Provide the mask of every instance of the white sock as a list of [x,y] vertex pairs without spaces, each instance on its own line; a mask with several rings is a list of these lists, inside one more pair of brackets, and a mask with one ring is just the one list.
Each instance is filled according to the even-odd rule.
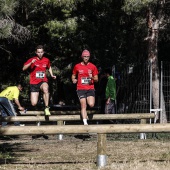
[[83,119],[83,121],[84,125],[88,125],[87,120],[88,119]]
[[40,126],[41,124],[41,122],[37,122],[37,126]]

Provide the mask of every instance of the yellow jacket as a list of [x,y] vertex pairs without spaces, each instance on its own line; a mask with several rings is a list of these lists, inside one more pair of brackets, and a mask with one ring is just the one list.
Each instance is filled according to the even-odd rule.
[[19,90],[17,86],[12,86],[8,87],[5,89],[0,93],[0,97],[5,97],[9,99],[10,100],[18,99],[19,97]]

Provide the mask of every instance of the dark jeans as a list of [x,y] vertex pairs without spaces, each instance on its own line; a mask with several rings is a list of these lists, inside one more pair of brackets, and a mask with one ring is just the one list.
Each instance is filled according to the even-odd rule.
[[[0,108],[1,116],[3,117],[12,116],[16,116],[16,112],[14,108],[14,106],[10,100],[5,97],[0,97]],[[19,126],[20,124],[20,122],[14,122],[14,125]],[[7,124],[7,122],[2,122],[2,126],[6,126]]]
[[105,104],[105,114],[115,114],[116,113],[115,108],[116,110],[115,104],[115,100],[110,100],[109,104]]

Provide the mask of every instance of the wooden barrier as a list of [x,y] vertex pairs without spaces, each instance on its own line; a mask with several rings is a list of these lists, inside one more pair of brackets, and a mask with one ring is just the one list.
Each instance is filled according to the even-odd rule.
[[[71,110],[69,111],[50,111],[51,115],[78,115],[82,112],[79,110],[73,111]],[[27,111],[26,113],[21,111],[20,110],[20,115],[24,116],[33,115],[43,115],[44,117],[44,111]],[[87,114],[99,114],[99,110],[87,110]],[[150,113],[127,113],[130,114],[152,114]],[[121,115],[125,113],[119,113]],[[105,113],[101,114],[101,115],[105,115],[103,114]]]
[[102,167],[106,166],[106,134],[111,133],[129,133],[158,132],[170,132],[170,124],[126,124],[120,125],[122,124],[115,124],[117,125],[111,124],[113,125],[87,125],[89,126],[81,125],[70,125],[64,126],[60,125],[56,126],[52,125],[40,126],[22,126],[24,127],[18,126],[0,127],[0,136],[9,135],[42,135],[63,134],[82,134],[97,133],[98,137],[97,150],[97,165],[98,167]]
[[170,124],[110,124],[108,125],[87,125],[89,126],[81,125],[69,125],[65,126],[59,125],[52,125],[32,126],[13,126],[1,127],[0,130],[0,135],[38,135],[38,134],[42,135],[47,134],[45,135],[60,134],[74,134],[81,133],[79,134],[94,133],[106,134],[109,133],[138,133],[147,132],[145,133],[152,132],[170,132]]
[[[69,111],[51,111],[49,112],[53,115],[65,115],[72,114],[70,115],[80,114],[80,110],[72,111],[73,110]],[[27,111],[26,113],[21,111],[20,110],[20,114],[24,116],[27,115],[44,115],[44,111]],[[100,112],[97,110],[87,110],[87,114],[92,114]]]
[[[42,116],[40,115],[44,115],[44,111],[31,111],[28,113],[23,114],[24,116],[0,117],[0,121],[13,122],[17,121],[24,122],[32,122],[37,121],[35,122],[50,121],[57,121],[57,126],[55,125],[29,126],[12,126],[0,127],[0,136],[9,135],[48,135],[59,134],[59,139],[62,139],[63,134],[77,134],[83,133],[81,134],[97,133],[98,138],[97,147],[97,165],[98,167],[102,167],[106,166],[107,163],[106,158],[106,134],[109,133],[126,133],[161,132],[170,132],[170,125],[168,124],[163,124],[159,125],[153,124],[148,125],[144,124],[125,124],[121,125],[123,124],[99,125],[90,125],[86,126],[82,125],[71,125],[63,126],[63,121],[70,120],[79,120],[81,119],[80,115],[60,115]],[[155,114],[153,113],[136,113],[132,114],[88,114],[89,121],[90,120],[102,120],[125,119],[141,119],[143,123],[144,118],[145,119],[150,119],[155,118]],[[29,114],[33,116],[25,116]],[[53,112],[56,114],[56,111]]]
[[[0,121],[13,122],[18,121],[23,122],[27,122],[44,121],[64,121],[79,120],[81,119],[80,115],[53,115],[49,116],[16,116],[2,117],[1,116]],[[122,119],[151,119],[155,117],[155,114],[153,113],[142,113],[140,114],[92,114],[88,115],[88,119],[91,120],[112,120],[117,119],[115,120]]]

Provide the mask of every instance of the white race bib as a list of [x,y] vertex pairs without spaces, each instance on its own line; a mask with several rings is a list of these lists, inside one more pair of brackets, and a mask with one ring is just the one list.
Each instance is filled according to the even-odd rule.
[[45,73],[40,71],[38,72],[36,72],[36,78],[40,78],[41,79],[45,77]]
[[91,84],[91,78],[87,77],[82,77],[81,80],[81,84]]

